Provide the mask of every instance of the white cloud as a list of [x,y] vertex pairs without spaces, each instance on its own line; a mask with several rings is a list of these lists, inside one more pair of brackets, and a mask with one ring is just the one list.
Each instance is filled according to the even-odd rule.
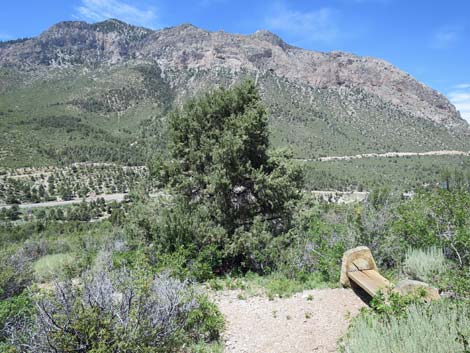
[[456,44],[460,38],[462,31],[462,27],[458,26],[444,26],[435,31],[431,39],[431,47],[437,49],[444,49],[449,48]]
[[76,8],[77,13],[76,17],[94,22],[101,21],[111,18],[115,18],[131,24],[152,28],[157,27],[157,22],[158,18],[154,9],[149,7],[145,9],[138,8],[134,6],[119,0],[81,0],[81,5]]
[[5,33],[0,33],[0,40],[5,41],[13,39],[13,36],[9,35]]
[[272,9],[270,14],[265,20],[265,24],[268,29],[279,31],[291,36],[296,40],[305,41],[312,41],[333,42],[339,35],[339,31],[336,19],[337,15],[335,10],[326,7],[310,11],[301,11],[288,8],[282,3],[277,3]]
[[454,86],[453,88],[456,89],[470,89],[470,84],[468,83],[462,83],[464,84],[459,84]]
[[470,124],[470,84],[461,84],[457,85],[453,91],[449,92],[448,96],[450,100],[456,107],[460,112],[463,118],[467,120]]

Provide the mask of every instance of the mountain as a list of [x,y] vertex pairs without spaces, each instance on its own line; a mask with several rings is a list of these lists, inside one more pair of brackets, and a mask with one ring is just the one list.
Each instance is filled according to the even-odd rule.
[[409,75],[383,60],[340,52],[323,53],[306,50],[289,45],[276,35],[264,30],[248,35],[206,31],[188,24],[156,31],[134,26],[112,19],[100,23],[62,22],[53,26],[37,37],[0,43],[0,134],[4,137],[0,143],[0,162],[7,166],[27,164],[42,164],[80,160],[111,160],[143,162],[148,148],[165,148],[165,113],[189,98],[217,86],[229,86],[245,78],[256,79],[269,111],[273,146],[290,146],[298,158],[308,158],[329,155],[398,151],[409,152],[448,149],[470,149],[470,129],[453,105],[440,93],[419,82]]

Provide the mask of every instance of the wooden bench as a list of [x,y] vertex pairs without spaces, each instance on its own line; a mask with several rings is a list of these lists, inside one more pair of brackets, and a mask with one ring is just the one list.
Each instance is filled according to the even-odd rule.
[[392,290],[403,295],[413,293],[423,289],[426,291],[425,300],[434,300],[440,298],[438,290],[422,282],[406,280],[400,282],[392,289],[392,284],[379,273],[375,261],[372,256],[370,249],[364,246],[361,246],[347,251],[343,254],[340,282],[345,287],[352,287],[354,284],[360,287],[372,297],[376,295],[380,290],[381,292]]
[[390,288],[390,283],[387,279],[382,276],[375,270],[365,270],[361,271],[357,271],[349,272],[348,275],[349,279],[351,280],[364,290],[371,296],[375,296],[380,290],[384,291]]

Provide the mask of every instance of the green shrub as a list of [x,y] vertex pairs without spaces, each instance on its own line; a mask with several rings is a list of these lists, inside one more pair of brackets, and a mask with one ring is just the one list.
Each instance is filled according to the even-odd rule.
[[189,313],[186,329],[197,342],[210,342],[218,340],[220,338],[220,334],[223,330],[225,326],[225,322],[223,316],[216,305],[210,301],[208,297],[204,295],[197,295],[196,300],[198,305],[196,309]]
[[403,265],[403,271],[413,279],[428,282],[432,282],[443,275],[447,271],[449,266],[442,250],[436,247],[432,247],[424,250],[416,249],[411,249],[407,251]]
[[470,299],[470,268],[467,267],[462,269],[458,268],[450,268],[448,272],[443,276],[443,280],[439,284],[445,291],[449,291],[457,297],[461,298]]
[[12,254],[8,252],[0,252],[0,299],[5,299],[19,294],[31,283],[33,276],[32,274],[31,263],[28,259],[23,257],[21,251],[17,251],[16,253]]
[[305,230],[298,226],[289,233],[290,238],[285,239],[289,242],[284,251],[280,252],[276,259],[279,271],[283,272],[287,276],[294,279],[302,280],[307,277],[313,272],[321,276],[322,282],[337,283],[341,267],[341,259],[345,251],[354,245],[348,230],[344,225],[321,219],[318,215],[310,215]]
[[393,291],[389,292],[385,292],[379,291],[376,296],[373,297],[370,304],[375,313],[380,315],[385,318],[394,317],[402,317],[406,315],[408,311],[408,307],[412,304],[418,304],[422,302],[421,294],[424,296],[427,292],[419,292],[415,294],[403,295]]
[[470,258],[470,218],[468,212],[470,208],[470,192],[459,190],[434,190],[430,192],[420,192],[412,200],[402,203],[398,209],[393,225],[393,229],[394,233],[400,235],[400,240],[409,247],[418,248],[425,248],[436,246],[444,249],[446,253],[462,267],[469,264]]
[[349,353],[438,353],[446,352],[461,353],[467,353],[470,348],[468,340],[470,336],[470,310],[468,305],[448,302],[441,302],[430,305],[411,305],[407,311],[407,315],[397,317],[389,316],[385,319],[380,315],[363,314],[356,318],[342,344],[345,351]]
[[220,268],[221,258],[220,250],[216,247],[212,245],[197,251],[195,246],[188,245],[186,248],[182,246],[175,251],[171,252],[159,252],[156,256],[157,265],[156,266],[158,272],[163,270],[171,272],[173,276],[183,280],[187,278],[201,282],[213,279],[215,275],[214,272],[217,268]]
[[[31,299],[28,293],[24,292],[17,296],[4,300],[0,300],[0,348],[4,348],[6,351],[7,345],[6,341],[8,337],[8,332],[15,329],[18,324],[27,320],[32,316],[33,312],[33,307]],[[4,352],[4,351],[0,349],[0,352]],[[4,347],[1,345],[4,344]]]

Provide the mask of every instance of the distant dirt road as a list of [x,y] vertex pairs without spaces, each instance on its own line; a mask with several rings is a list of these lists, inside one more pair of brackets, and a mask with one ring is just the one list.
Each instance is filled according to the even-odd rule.
[[270,301],[267,297],[256,296],[245,299],[239,299],[240,290],[224,291],[215,293],[215,301],[226,319],[227,326],[223,338],[225,342],[225,353],[325,353],[338,351],[337,342],[346,332],[350,318],[357,314],[365,304],[351,289],[331,289],[311,290],[296,294],[289,298],[278,298]]
[[[19,204],[19,207],[23,209],[28,209],[46,207],[51,207],[64,206],[81,203],[84,199],[74,199],[67,201],[55,201],[36,203],[23,204]],[[116,193],[114,194],[107,194],[99,195],[92,197],[85,198],[86,203],[87,202],[95,201],[99,198],[103,198],[107,202],[112,201],[116,201],[120,202],[123,201],[126,194],[124,193]],[[10,208],[12,205],[0,205],[0,209],[5,208]]]
[[332,156],[322,157],[310,159],[296,159],[294,160],[306,162],[313,161],[326,161],[349,160],[367,158],[389,158],[398,157],[421,156],[470,156],[470,151],[443,150],[437,150],[439,151],[417,152],[397,152],[375,153],[361,154],[346,156]]

